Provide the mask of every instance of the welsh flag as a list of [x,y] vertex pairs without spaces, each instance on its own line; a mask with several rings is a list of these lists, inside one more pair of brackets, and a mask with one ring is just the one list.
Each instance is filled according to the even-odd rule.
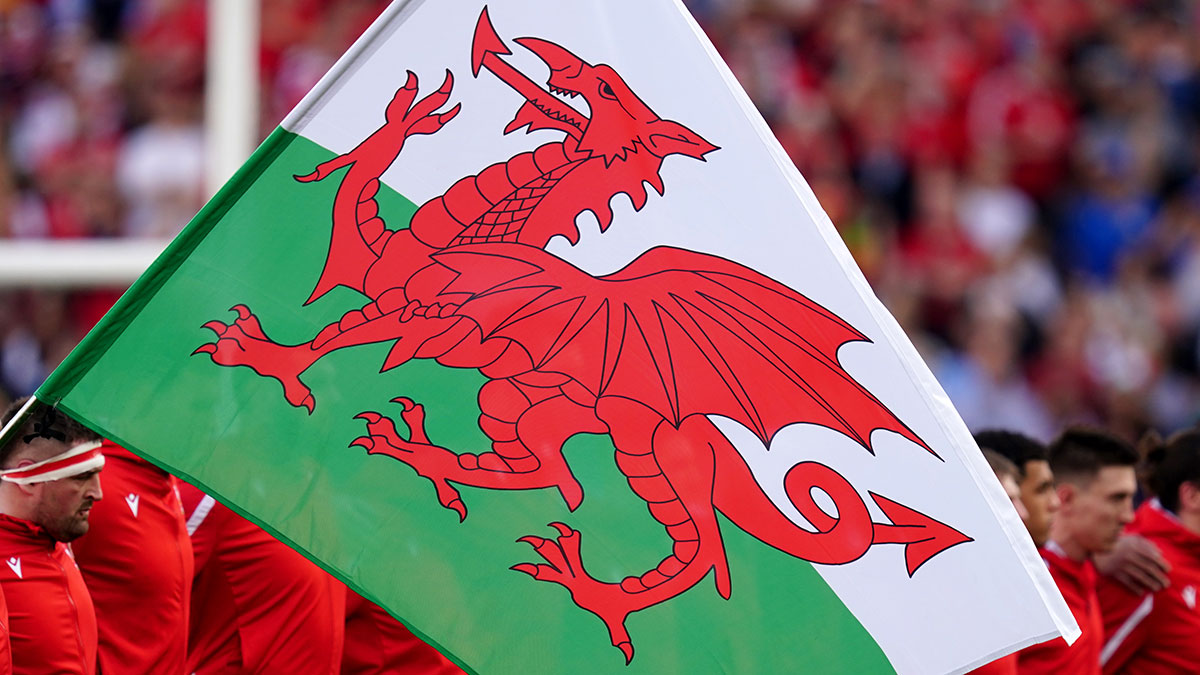
[[229,504],[391,612],[469,671],[479,673],[960,673],[1014,649],[1078,631],[1014,512],[947,399],[905,336],[869,288],[812,193],[681,2],[669,0],[400,1],[388,9],[38,391],[36,395]]

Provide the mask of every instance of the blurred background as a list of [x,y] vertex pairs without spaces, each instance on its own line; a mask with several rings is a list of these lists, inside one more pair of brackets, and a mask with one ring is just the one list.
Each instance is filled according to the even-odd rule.
[[[1166,433],[1197,422],[1200,403],[1200,6],[1185,1],[1076,0],[688,0],[690,6],[821,201],[871,283],[918,347],[972,430],[999,425],[1047,440],[1069,422],[1101,424],[1132,440],[1149,427]],[[0,0],[0,244],[50,240],[161,240],[177,233],[205,201],[206,0]],[[261,0],[259,134],[264,138],[388,3],[384,0]],[[0,284],[0,401],[31,392],[119,296],[123,288],[23,284],[18,280]]]

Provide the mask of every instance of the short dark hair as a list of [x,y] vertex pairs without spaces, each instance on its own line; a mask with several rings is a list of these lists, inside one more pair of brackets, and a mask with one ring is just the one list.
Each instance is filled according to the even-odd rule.
[[[11,440],[0,448],[0,467],[4,466],[15,453],[46,434],[54,434],[54,438],[71,445],[101,439],[96,432],[86,427],[64,413],[50,406],[42,406],[26,419],[16,430]],[[30,399],[26,396],[18,399],[8,406],[0,418],[0,428],[16,417],[20,410]]]
[[992,470],[998,479],[1002,479],[1006,476],[1010,477],[1015,481],[1020,481],[1022,475],[1016,464],[1006,457],[995,451],[988,448],[982,448],[982,454]]
[[1200,430],[1191,429],[1177,433],[1164,442],[1156,435],[1143,441],[1146,450],[1144,458],[1146,481],[1150,490],[1163,506],[1171,512],[1177,512],[1178,506],[1179,489],[1183,483],[1191,483],[1200,488]]
[[1031,437],[1018,432],[999,429],[988,429],[975,433],[974,438],[980,448],[992,450],[1015,464],[1019,472],[1018,479],[1023,478],[1025,474],[1026,463],[1033,461],[1047,461],[1048,457],[1045,445]]
[[1056,482],[1090,482],[1104,468],[1112,466],[1136,468],[1139,458],[1138,453],[1130,443],[1111,433],[1097,428],[1075,426],[1065,430],[1048,446],[1048,458]]

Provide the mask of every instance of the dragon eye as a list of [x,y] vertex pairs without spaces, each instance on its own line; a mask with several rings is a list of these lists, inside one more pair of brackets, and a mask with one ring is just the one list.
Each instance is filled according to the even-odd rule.
[[602,97],[607,98],[612,100],[616,100],[617,98],[613,90],[608,83],[601,81],[599,92]]

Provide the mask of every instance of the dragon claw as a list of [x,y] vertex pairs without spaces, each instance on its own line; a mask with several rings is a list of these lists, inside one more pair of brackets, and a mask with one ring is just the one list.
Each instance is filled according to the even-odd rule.
[[612,645],[620,650],[624,657],[627,665],[631,663],[634,653],[632,642],[624,624],[625,619],[632,610],[622,599],[630,595],[617,584],[604,583],[591,576],[584,567],[580,553],[580,532],[561,522],[552,522],[547,525],[557,531],[558,535],[555,539],[546,539],[533,535],[523,536],[516,541],[531,545],[545,563],[520,563],[509,568],[528,575],[538,581],[559,584],[569,590],[576,604],[598,616],[605,624],[608,629]]
[[219,336],[223,334],[228,329],[228,325],[218,320],[212,320],[202,325],[202,328],[210,330]]
[[409,442],[426,445],[431,444],[424,428],[424,408],[410,398],[401,396],[391,400],[392,403],[397,403],[403,406],[403,410],[399,416],[409,428],[410,434]]
[[632,660],[634,652],[632,644],[629,642],[621,642],[615,645],[622,652],[625,657],[626,665],[630,664]]
[[313,361],[311,349],[303,345],[285,345],[274,342],[265,334],[258,319],[245,304],[236,304],[227,310],[236,313],[236,318],[230,322],[211,320],[201,325],[201,329],[210,331],[217,337],[214,342],[200,345],[191,354],[208,354],[215,364],[228,367],[248,366],[260,375],[277,380],[283,388],[284,399],[293,406],[305,408],[310,416],[315,412],[315,399],[307,386],[298,377]]
[[537,566],[529,563],[521,563],[511,566],[509,569],[526,574],[536,579],[537,577]]
[[464,503],[460,499],[456,498],[444,505],[449,509],[454,511],[459,515],[460,523],[465,521],[467,514],[467,510]]
[[455,106],[443,113],[437,115],[437,118],[439,126],[444,125],[456,116],[461,111],[461,104],[456,104]]
[[451,466],[458,468],[458,456],[445,449],[430,442],[423,428],[424,408],[409,397],[395,397],[392,401],[405,407],[400,417],[409,428],[408,437],[398,433],[394,419],[372,410],[360,411],[353,419],[366,421],[366,434],[352,441],[349,445],[363,447],[372,455],[380,454],[389,456],[411,467],[420,476],[430,481],[436,490],[437,502],[443,507],[456,513],[460,522],[465,521],[468,512],[459,492],[449,481]]

